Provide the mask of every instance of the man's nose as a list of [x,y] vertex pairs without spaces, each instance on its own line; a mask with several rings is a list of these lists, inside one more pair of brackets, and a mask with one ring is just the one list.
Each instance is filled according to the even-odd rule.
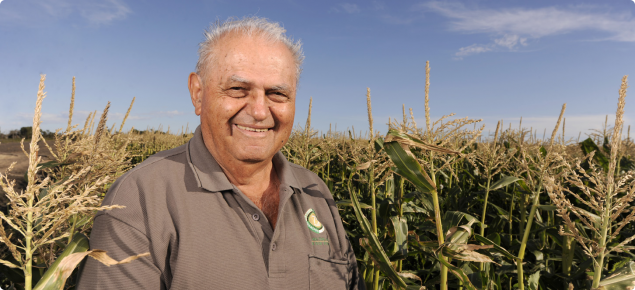
[[269,115],[269,106],[268,101],[264,92],[259,90],[253,95],[248,105],[248,111],[251,116],[257,121],[262,121],[266,119]]

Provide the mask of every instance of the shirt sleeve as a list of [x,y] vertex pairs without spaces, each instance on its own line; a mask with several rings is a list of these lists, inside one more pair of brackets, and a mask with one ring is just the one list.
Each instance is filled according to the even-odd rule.
[[[126,264],[114,265],[109,267],[88,256],[84,266],[80,271],[77,289],[82,290],[117,289],[166,289],[161,272],[154,264],[152,256],[146,256]],[[106,251],[109,256],[118,261],[134,255],[150,252],[150,243],[145,234],[123,222],[107,214],[101,214],[96,217],[90,237],[90,249],[98,249]]]

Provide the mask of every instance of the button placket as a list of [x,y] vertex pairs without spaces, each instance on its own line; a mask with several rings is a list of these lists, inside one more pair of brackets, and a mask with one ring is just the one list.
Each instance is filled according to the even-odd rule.
[[270,241],[268,261],[269,267],[269,278],[286,278],[286,263],[285,252],[287,251],[285,248],[285,240],[286,234],[285,225],[289,220],[289,216],[284,216],[291,214],[284,210],[289,207],[290,196],[294,193],[293,189],[289,188],[285,185],[280,190],[280,210],[278,222]]

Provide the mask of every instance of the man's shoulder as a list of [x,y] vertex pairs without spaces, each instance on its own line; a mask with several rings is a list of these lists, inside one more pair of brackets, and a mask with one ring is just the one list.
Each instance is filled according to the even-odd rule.
[[155,173],[158,171],[170,172],[171,167],[188,162],[185,156],[187,143],[175,148],[158,152],[150,156],[145,160],[137,165],[126,173],[119,179],[132,175],[136,177],[143,177],[148,175],[148,173]]
[[154,185],[153,187],[172,180],[176,172],[187,166],[187,158],[185,157],[187,144],[175,148],[159,152],[150,156],[145,160],[134,167],[118,178],[112,186],[104,200],[104,204],[110,204],[119,196],[118,192],[122,190],[126,191],[128,195],[138,191],[143,187],[149,185]]
[[290,166],[293,173],[300,184],[303,187],[313,184],[316,182],[323,182],[323,181],[317,174],[310,170],[300,165],[298,165],[294,163],[288,162]]
[[181,159],[179,155],[183,155],[183,161],[185,161],[185,155],[186,151],[187,143],[175,148],[158,152],[150,156],[145,160],[137,165],[132,169],[127,172],[129,173],[146,170],[150,169],[154,167],[162,167],[167,164],[162,164],[162,162],[174,163],[175,161],[179,162],[175,159]]
[[320,197],[327,199],[333,199],[332,195],[325,182],[314,172],[300,165],[289,162],[290,168],[303,191],[315,197],[315,196],[319,191]]

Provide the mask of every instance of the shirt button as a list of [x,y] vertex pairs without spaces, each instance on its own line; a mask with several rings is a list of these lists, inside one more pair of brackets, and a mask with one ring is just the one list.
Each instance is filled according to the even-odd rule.
[[252,216],[253,220],[258,221],[260,218],[259,214],[255,213],[257,214],[253,214]]
[[273,252],[274,251],[276,250],[276,243],[273,243],[271,248]]

